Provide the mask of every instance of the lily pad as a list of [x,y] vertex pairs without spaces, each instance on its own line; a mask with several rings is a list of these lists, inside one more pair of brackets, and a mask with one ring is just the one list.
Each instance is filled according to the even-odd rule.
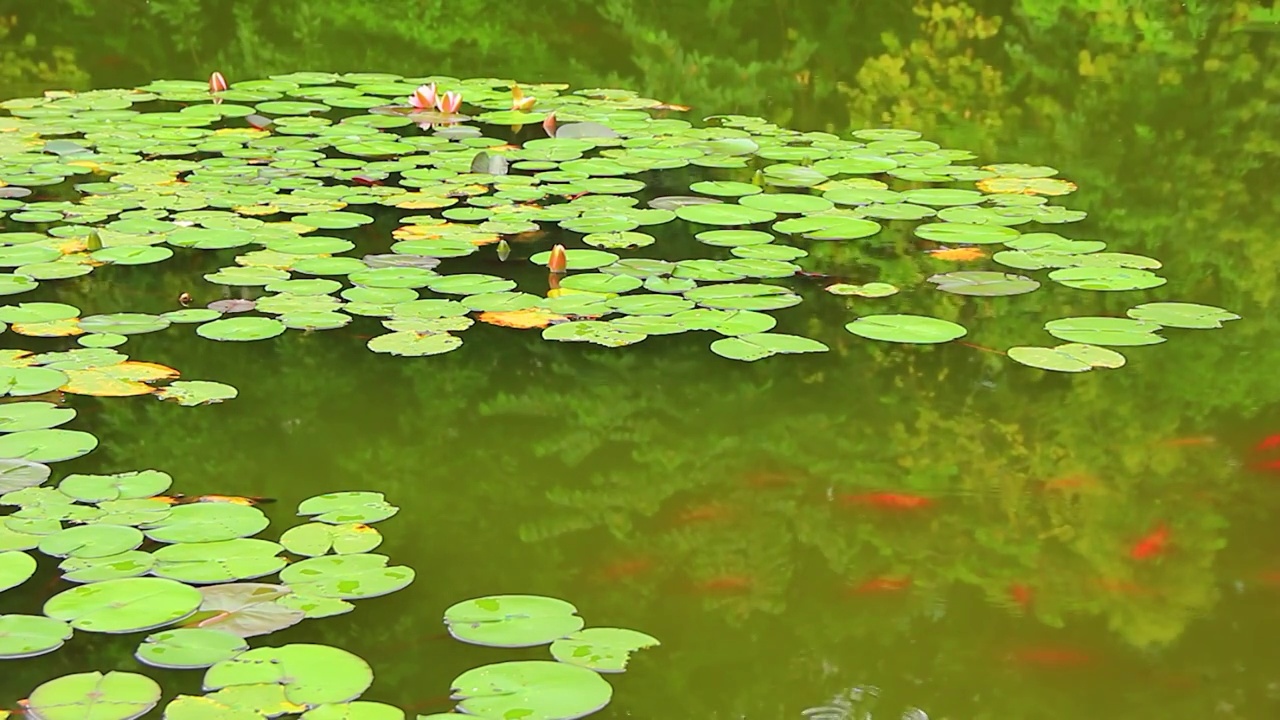
[[1017,295],[1032,292],[1040,287],[1040,283],[1028,277],[998,272],[984,271],[959,271],[931,276],[928,281],[937,285],[938,289],[953,294],[988,297]]
[[164,492],[172,485],[172,478],[166,473],[155,470],[146,470],[103,475],[72,474],[64,478],[58,485],[59,491],[80,502],[95,503],[106,501],[149,498]]
[[279,602],[292,594],[290,588],[284,586],[260,583],[230,583],[199,588],[202,598],[198,613],[203,618],[195,623],[196,627],[219,630],[244,638],[269,634],[297,624],[308,616],[302,609],[287,606]]
[[170,630],[146,636],[135,654],[138,660],[153,667],[168,669],[190,669],[205,668],[232,658],[250,648],[241,637],[221,630],[190,628]]
[[44,367],[0,367],[0,395],[19,396],[27,396],[40,395],[59,388],[68,381],[68,376],[60,370]]
[[715,309],[760,311],[781,309],[800,304],[802,298],[787,288],[773,285],[761,284],[741,284],[735,283],[696,288],[685,293],[684,297],[702,306]]
[[151,554],[136,550],[131,550],[120,554],[97,558],[81,558],[71,557],[59,564],[59,568],[64,572],[63,579],[71,582],[82,583],[95,583],[122,578],[139,577],[148,573],[154,565],[154,559]]
[[846,330],[862,337],[875,340],[915,344],[926,344],[945,343],[967,335],[967,330],[962,326],[952,322],[925,316],[905,314],[866,315],[846,325]]
[[91,524],[70,527],[44,537],[38,547],[43,554],[57,557],[96,558],[111,556],[137,549],[142,544],[144,537],[142,532],[131,526],[104,524]]
[[1093,345],[1073,343],[1050,347],[1023,346],[1013,347],[1006,352],[1009,358],[1022,364],[1041,369],[1062,372],[1083,372],[1099,368],[1119,368],[1127,362],[1123,355],[1115,351]]
[[196,589],[175,581],[159,578],[136,577],[112,580],[81,586],[59,593],[45,603],[43,613],[49,617],[70,623],[77,630],[115,634],[132,633],[161,627],[189,617],[200,604],[201,596]]
[[1225,321],[1240,319],[1240,315],[1218,307],[1191,303],[1169,302],[1156,302],[1143,304],[1130,309],[1126,313],[1130,318],[1158,324],[1162,326],[1187,329],[1206,329],[1221,328]]
[[1019,232],[1011,228],[997,225],[941,222],[922,224],[914,230],[917,237],[944,244],[989,244],[1004,243],[1018,238]]
[[769,222],[777,218],[774,212],[732,204],[717,204],[683,205],[675,209],[676,216],[688,222],[700,224],[721,226],[748,225]]
[[548,326],[542,333],[542,339],[566,342],[586,342],[606,347],[620,347],[637,343],[645,339],[647,335],[622,330],[605,322],[589,320],[581,320]]
[[1065,286],[1077,289],[1099,291],[1125,291],[1150,289],[1164,285],[1168,280],[1147,270],[1109,267],[1069,267],[1055,270],[1049,274],[1049,278]]
[[170,544],[153,552],[155,564],[151,574],[190,584],[212,584],[254,579],[275,573],[286,565],[286,559],[277,555],[285,550],[280,544],[264,540],[251,538],[238,538],[224,541]]
[[48,402],[30,401],[0,405],[0,432],[17,432],[21,431],[53,428],[68,422],[76,417],[76,410],[72,408],[64,408]]
[[309,644],[291,644],[279,648],[267,647],[256,648],[214,665],[205,673],[203,684],[206,691],[244,685],[275,684],[284,686],[286,699],[293,703],[310,706],[351,701],[360,696],[372,683],[373,673],[367,662],[355,655],[335,647]]
[[374,550],[382,541],[382,536],[375,528],[359,523],[350,523],[334,525],[318,522],[312,522],[289,529],[281,537],[280,542],[290,553],[310,557],[322,556],[332,551],[338,555],[365,553]]
[[345,555],[314,557],[289,565],[280,574],[280,580],[299,593],[346,600],[372,598],[395,592],[409,585],[415,579],[415,572],[410,568],[402,566],[386,567],[389,557],[375,554],[351,554]]
[[1076,317],[1053,320],[1045,324],[1045,330],[1055,337],[1073,343],[1110,346],[1139,346],[1159,344],[1167,339],[1157,333],[1162,327],[1156,323],[1127,318],[1105,317]]
[[256,507],[226,503],[196,503],[174,507],[165,519],[145,525],[144,529],[147,536],[154,541],[165,543],[209,543],[250,536],[266,528],[269,522],[266,516]]
[[42,684],[31,693],[27,703],[27,713],[36,720],[133,720],[144,715],[157,705],[161,697],[161,688],[155,681],[142,675],[124,672],[88,672],[63,676]]
[[24,552],[15,551],[0,552],[0,593],[22,584],[33,575],[37,568],[37,564],[34,558]]
[[0,659],[20,659],[38,656],[57,650],[72,636],[73,631],[68,623],[42,616],[11,614],[13,615],[0,615]]
[[730,359],[751,362],[780,354],[802,354],[828,351],[829,347],[821,342],[800,336],[777,333],[755,333],[723,338],[712,343],[711,350],[718,355]]
[[59,429],[42,429],[17,432],[0,436],[0,458],[13,458],[45,463],[62,461],[80,457],[90,452],[98,446],[98,439],[88,432]]
[[841,296],[856,296],[870,298],[878,298],[891,296],[899,292],[898,288],[892,284],[879,282],[873,282],[864,284],[835,283],[824,288],[828,293]]
[[612,698],[612,686],[597,674],[585,668],[549,661],[517,661],[488,665],[465,672],[452,682],[453,697],[459,700],[459,709],[471,715],[496,718],[526,718],[530,720],[571,720],[591,714],[606,706]]
[[[610,265],[619,260],[619,256],[613,253],[597,250],[577,249],[565,250],[566,270],[588,270],[600,268]],[[541,252],[529,257],[530,261],[536,264],[546,266],[551,256],[551,252]]]
[[623,673],[632,652],[661,645],[656,638],[637,631],[619,628],[588,628],[553,642],[550,648],[552,655],[560,662],[583,667],[602,673]]
[[0,494],[30,487],[39,486],[50,477],[51,471],[50,467],[45,464],[23,459],[7,458],[0,458]]
[[285,332],[286,326],[277,319],[259,317],[239,317],[219,320],[200,325],[195,329],[198,335],[211,340],[243,342],[261,340],[277,337]]
[[237,397],[239,391],[232,386],[221,383],[209,381],[177,381],[155,391],[156,396],[162,400],[172,400],[183,406],[194,406],[218,403]]
[[374,337],[368,341],[367,346],[371,351],[406,357],[417,357],[442,354],[459,348],[462,344],[462,338],[446,333],[421,334],[413,331],[400,331]]
[[363,491],[349,491],[325,494],[313,497],[303,501],[298,508],[298,516],[311,516],[317,521],[337,525],[353,523],[373,523],[392,517],[398,512],[399,508],[386,502],[383,493]]
[[493,647],[528,647],[546,644],[580,630],[584,623],[573,604],[554,598],[530,595],[497,595],[478,598],[457,603],[445,611],[444,620],[452,636],[465,642]]

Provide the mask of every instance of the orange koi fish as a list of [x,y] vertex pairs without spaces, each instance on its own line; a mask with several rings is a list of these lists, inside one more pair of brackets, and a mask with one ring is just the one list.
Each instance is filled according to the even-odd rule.
[[1011,600],[1021,609],[1026,610],[1032,603],[1034,599],[1034,590],[1025,584],[1017,583],[1009,585],[1008,593]]
[[749,592],[754,587],[754,580],[748,576],[736,575],[722,575],[698,582],[693,586],[696,592],[710,594],[736,594]]
[[1271,460],[1273,461],[1260,462],[1252,464],[1251,468],[1258,471],[1280,471],[1280,460]]
[[933,499],[917,495],[900,493],[882,492],[850,494],[841,495],[837,498],[840,504],[847,507],[864,506],[895,510],[916,510],[925,508],[935,504]]
[[1277,449],[1280,449],[1280,433],[1269,436],[1263,439],[1255,446],[1255,450],[1259,452],[1264,452]]
[[597,578],[604,581],[614,582],[643,574],[652,569],[654,564],[652,559],[647,557],[640,557],[616,561],[605,566],[597,573]]
[[1145,560],[1163,554],[1168,544],[1170,534],[1168,528],[1162,523],[1154,530],[1136,542],[1130,550],[1131,557],[1136,560]]
[[1194,436],[1190,437],[1176,438],[1164,441],[1161,444],[1172,447],[1187,447],[1211,445],[1217,443],[1217,438],[1210,436]]

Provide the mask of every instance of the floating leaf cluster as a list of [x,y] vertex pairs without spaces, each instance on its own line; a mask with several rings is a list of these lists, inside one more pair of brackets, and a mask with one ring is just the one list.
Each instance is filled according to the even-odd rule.
[[[475,318],[505,328],[540,329],[547,340],[620,348],[659,335],[704,331],[720,334],[710,349],[723,357],[751,361],[779,354],[824,352],[826,343],[781,332],[770,313],[800,304],[799,264],[816,242],[874,242],[889,222],[905,222],[936,258],[981,259],[974,247],[995,245],[994,268],[935,274],[919,289],[982,297],[1033,293],[1045,283],[1093,291],[1141,291],[1164,285],[1159,261],[1035,228],[1080,221],[1086,214],[1046,202],[1077,189],[1054,168],[1016,163],[972,165],[973,153],[941,147],[906,129],[866,129],[848,138],[821,132],[797,132],[748,115],[711,116],[703,126],[667,116],[668,106],[625,90],[518,84],[511,81],[369,73],[296,72],[263,80],[157,81],[139,88],[13,99],[0,104],[0,182],[13,189],[0,200],[1,294],[29,293],[45,281],[84,275],[103,265],[144,265],[195,251],[238,252],[233,263],[203,275],[205,281],[243,295],[158,315],[127,313],[82,316],[79,309],[51,302],[0,306],[0,319],[20,335],[75,338],[89,348],[116,347],[133,335],[193,323],[197,336],[221,342],[252,342],[296,331],[338,330],[359,318],[376,318],[388,332],[367,341],[373,352],[413,357],[456,351]],[[854,335],[889,342],[946,342],[969,330],[874,312],[847,324]],[[550,266],[546,283],[467,269],[462,260],[496,243],[491,264]],[[185,405],[234,398],[230,387],[179,381],[157,393]],[[134,389],[159,379],[136,366],[87,377],[90,388]],[[865,299],[889,297],[901,290],[872,276],[829,285],[830,293]],[[352,231],[387,221],[396,223],[387,247],[358,256]],[[673,260],[635,255],[655,247],[676,246],[685,234],[713,256]],[[674,196],[652,192],[681,167],[700,174]],[[536,247],[554,226],[558,236],[581,237],[558,257]],[[1186,327],[1187,313],[1155,310],[1157,316]],[[1047,369],[1042,352],[1009,355]],[[1047,271],[1044,280],[1020,273]]]

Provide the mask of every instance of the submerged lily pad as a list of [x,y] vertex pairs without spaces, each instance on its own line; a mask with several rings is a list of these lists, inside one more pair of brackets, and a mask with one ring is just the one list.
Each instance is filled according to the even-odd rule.
[[612,686],[596,673],[585,668],[549,661],[516,661],[489,665],[467,671],[452,681],[453,697],[459,700],[458,708],[471,715],[495,718],[537,718],[541,720],[571,720],[591,714],[606,706],[612,698]]
[[968,333],[962,325],[932,317],[906,314],[886,314],[861,317],[845,326],[846,330],[862,337],[875,340],[915,344],[927,344],[944,343],[960,338]]
[[588,628],[553,642],[550,648],[552,655],[561,662],[582,667],[604,673],[616,673],[623,672],[632,652],[661,645],[656,638],[637,631],[619,628]]
[[1032,292],[1040,287],[1040,283],[1028,277],[999,272],[983,271],[959,271],[931,276],[928,281],[937,285],[939,290],[955,294],[984,297],[1017,295]]
[[161,688],[154,680],[139,674],[112,671],[108,673],[90,672],[67,675],[48,681],[32,691],[27,703],[27,711],[33,718],[47,720],[133,720],[142,716],[156,706],[161,698]]
[[573,604],[553,598],[529,595],[501,595],[478,598],[457,603],[446,610],[444,620],[452,636],[465,642],[494,647],[528,647],[546,644],[580,630],[584,623]]

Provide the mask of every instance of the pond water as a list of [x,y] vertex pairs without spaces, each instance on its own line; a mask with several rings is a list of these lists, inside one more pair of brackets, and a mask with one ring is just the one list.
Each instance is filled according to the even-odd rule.
[[[449,685],[462,671],[501,661],[546,659],[546,647],[501,650],[456,642],[440,624],[445,608],[465,599],[513,592],[568,599],[591,626],[636,628],[663,643],[635,654],[600,717],[799,718],[806,708],[835,707],[818,716],[1264,718],[1280,713],[1280,534],[1280,437],[1280,315],[1274,313],[1280,253],[1275,237],[1280,48],[1248,3],[933,2],[878,3],[732,0],[684,6],[636,0],[542,4],[483,2],[381,4],[304,0],[246,3],[153,0],[140,15],[111,12],[105,3],[19,1],[0,26],[0,99],[38,96],[45,90],[139,87],[158,79],[200,80],[219,69],[232,82],[306,70],[504,78],[626,90],[693,109],[655,112],[692,121],[730,112],[846,139],[860,128],[904,128],[977,157],[956,163],[1049,165],[1079,189],[1049,202],[1089,214],[1078,222],[1017,228],[1107,242],[1107,250],[1159,259],[1167,285],[1110,293],[1076,289],[992,261],[990,244],[949,256],[911,233],[917,221],[887,220],[880,238],[786,242],[810,251],[794,262],[808,275],[760,281],[792,288],[804,302],[775,312],[777,331],[822,341],[830,351],[736,363],[711,352],[712,332],[656,336],[623,348],[543,341],[539,332],[475,324],[457,351],[421,358],[369,352],[378,319],[247,343],[207,341],[186,325],[129,337],[120,352],[238,389],[235,400],[192,408],[141,397],[64,396],[78,416],[64,427],[97,436],[94,452],[53,466],[53,477],[159,468],[174,477],[173,493],[263,496],[276,540],[305,498],[349,489],[381,492],[400,512],[376,526],[385,539],[377,552],[417,571],[412,585],[336,617],[308,620],[250,644],[331,644],[368,660],[376,679],[364,697],[425,715],[450,711]],[[83,314],[170,312],[186,292],[193,306],[265,292],[203,280],[245,250],[181,250],[164,264],[104,267],[5,300],[70,303]],[[1003,354],[1013,346],[1059,344],[1042,326],[1055,318],[1112,316],[1156,300],[1217,305],[1242,316],[1217,330],[1165,329],[1165,343],[1120,347],[1126,366],[1058,374],[1021,365]],[[144,672],[173,693],[200,693],[201,671],[155,671],[132,659],[142,634],[77,633],[59,652],[0,663],[0,708],[12,708],[46,680],[87,670]],[[550,222],[500,262],[492,246],[444,263],[440,272],[498,274],[546,296],[548,273],[527,257],[582,238]],[[969,329],[962,341],[929,346],[875,341],[845,331],[857,316],[903,312],[951,320]],[[1028,295],[983,298],[937,291],[929,276],[971,269],[1032,275],[1044,285]],[[690,239],[707,228],[680,221],[647,228],[659,241],[622,257],[733,257]],[[33,579],[0,595],[0,613],[38,614],[47,598],[70,587],[44,557]],[[752,182],[752,170],[693,168],[645,172],[641,204],[706,179]],[[388,252],[401,210],[378,209],[373,225],[321,231],[356,243],[354,255]],[[834,282],[889,282],[903,291],[887,298],[836,297],[822,290]],[[0,345],[38,353],[77,348],[75,337],[27,337],[9,330]],[[514,136],[505,124],[478,126],[504,141],[545,137],[535,122]],[[1,217],[5,234],[33,228]]]

